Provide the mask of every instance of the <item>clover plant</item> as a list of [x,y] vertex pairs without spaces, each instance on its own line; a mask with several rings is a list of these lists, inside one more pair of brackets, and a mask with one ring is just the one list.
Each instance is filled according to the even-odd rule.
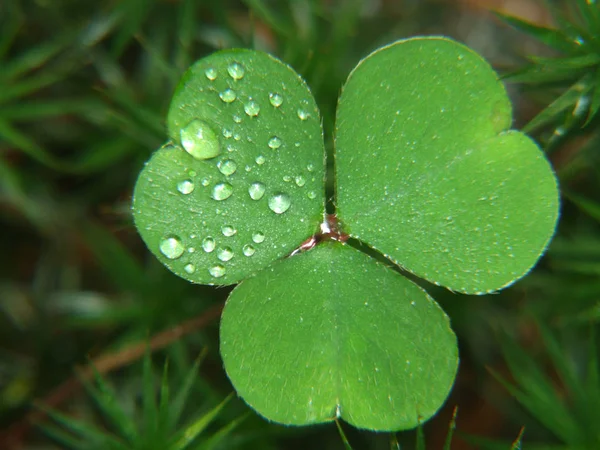
[[[175,92],[168,115],[168,142],[152,156],[138,178],[132,203],[136,226],[149,249],[174,273],[194,283],[221,285],[239,284],[229,296],[222,315],[220,348],[226,371],[239,395],[263,417],[284,424],[303,425],[341,418],[356,427],[378,430],[410,429],[435,414],[450,392],[458,366],[457,342],[446,315],[426,291],[398,272],[398,267],[455,292],[480,295],[506,287],[528,273],[552,237],[558,215],[557,182],[547,159],[532,140],[511,128],[511,104],[497,75],[477,53],[445,37],[400,40],[369,55],[352,71],[340,94],[335,131],[335,216],[325,215],[325,154],[320,114],[307,85],[290,67],[266,53],[239,49],[219,51],[195,63],[184,75]],[[367,247],[379,252],[386,265],[360,250]]]

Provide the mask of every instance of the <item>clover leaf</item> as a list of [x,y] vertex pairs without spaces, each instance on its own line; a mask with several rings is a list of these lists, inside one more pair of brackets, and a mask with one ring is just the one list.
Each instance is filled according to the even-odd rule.
[[[241,281],[226,302],[221,322],[221,352],[227,373],[240,396],[265,418],[285,424],[302,425],[329,421],[339,417],[359,428],[390,430],[411,428],[436,413],[451,389],[458,365],[457,340],[442,309],[418,286],[397,272],[395,265],[451,290],[479,294],[494,291],[515,282],[534,266],[552,236],[558,216],[558,185],[548,162],[533,141],[511,128],[511,107],[504,88],[489,65],[472,50],[447,38],[417,38],[397,42],[372,53],[353,70],[340,95],[335,132],[335,201],[337,220],[324,220],[324,149],[318,109],[305,83],[286,65],[264,53],[242,50],[221,51],[197,62],[183,77],[174,96],[168,116],[169,142],[155,153],[141,173],[134,192],[134,221],[149,249],[173,272],[196,283],[229,284]],[[360,245],[346,244],[348,237],[381,252],[389,261],[387,266],[360,251]]]

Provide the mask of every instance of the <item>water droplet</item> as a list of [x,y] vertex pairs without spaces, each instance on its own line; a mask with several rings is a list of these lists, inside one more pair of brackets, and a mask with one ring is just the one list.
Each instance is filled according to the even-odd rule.
[[283,176],[283,181],[285,182],[289,182],[291,181],[291,177],[290,175],[287,175]]
[[233,132],[230,129],[224,128],[222,132],[223,136],[226,138],[231,138],[233,136]]
[[181,141],[182,145],[187,152],[193,157],[200,160],[209,159],[217,156],[220,152],[220,146],[215,132],[205,123],[200,120],[195,119],[183,128],[180,133]]
[[285,212],[290,208],[291,204],[290,197],[286,194],[282,193],[278,193],[269,198],[268,205],[271,210],[277,214],[281,214]]
[[255,158],[255,160],[256,164],[261,165],[265,163],[265,157],[261,155],[260,155]]
[[260,108],[258,104],[254,101],[250,101],[244,106],[244,110],[247,115],[251,117],[254,117],[258,115],[260,111]]
[[228,66],[227,70],[230,76],[235,80],[239,80],[243,78],[245,74],[245,70],[244,67],[239,63],[235,62]]
[[278,149],[282,144],[282,142],[280,138],[276,136],[274,136],[268,140],[268,146],[272,149]]
[[277,107],[281,106],[281,105],[283,102],[283,98],[280,94],[276,93],[270,93],[269,96],[269,100],[272,106]]
[[234,137],[234,140],[239,141],[241,140],[241,138],[240,134],[235,133],[233,137]]
[[220,278],[224,276],[226,274],[226,270],[224,266],[220,265],[216,265],[210,268],[209,267],[209,272],[212,276],[216,278]]
[[203,241],[202,243],[202,247],[204,251],[208,253],[212,252],[215,248],[216,244],[214,239],[211,237],[206,237]]
[[221,201],[226,199],[230,197],[233,193],[233,187],[228,183],[219,183],[214,186],[212,193],[212,198],[216,200]]
[[[238,115],[233,115],[233,121],[238,124],[242,122],[242,117]],[[240,139],[235,139],[237,140],[239,140]],[[235,138],[235,136],[233,137]]]
[[256,249],[252,246],[248,244],[245,244],[243,248],[243,254],[248,257],[253,256],[256,251]]
[[195,271],[196,270],[194,265],[190,263],[186,265],[185,264],[184,270],[189,274],[193,274]]
[[179,238],[175,237],[170,237],[161,241],[159,245],[159,249],[164,256],[170,259],[177,259],[183,254],[185,249]]
[[224,248],[219,248],[217,251],[217,255],[218,259],[224,262],[226,262],[232,259],[234,255],[233,250],[229,247],[222,247]]
[[308,119],[309,115],[307,112],[302,109],[298,109],[297,112],[297,114],[300,120],[304,121]]
[[223,235],[227,237],[230,237],[236,234],[238,232],[237,231],[233,226],[229,225],[226,225],[221,228],[221,230]]
[[236,172],[237,168],[237,164],[233,160],[227,159],[229,160],[220,161],[217,165],[218,168],[221,173],[226,176],[229,176]]
[[[188,252],[191,253],[193,253],[197,250],[193,247],[189,247],[191,248],[188,248]],[[193,237],[191,236],[195,237],[195,235],[190,236]]]
[[312,200],[313,199],[315,199],[317,195],[316,192],[312,191],[311,191],[307,193],[307,197]]
[[258,232],[253,233],[252,238],[253,242],[257,243],[258,244],[264,242],[265,238],[265,235],[261,232],[260,231]]
[[245,171],[247,172],[251,172],[252,168],[250,165],[246,165],[245,167]]
[[227,103],[231,103],[236,100],[237,96],[237,94],[233,90],[228,88],[220,93],[219,96],[223,102]]
[[250,198],[254,200],[259,200],[264,196],[265,190],[266,189],[264,184],[259,182],[255,182],[250,185],[250,186],[248,190]]
[[177,190],[182,194],[186,195],[192,193],[195,187],[194,184],[191,180],[185,180],[180,182],[179,182],[177,186]]
[[191,169],[188,173],[190,177],[195,177],[197,175],[196,171],[192,170]]
[[207,178],[203,178],[201,181],[202,186],[206,187],[207,186],[210,184],[210,180]]
[[210,67],[205,70],[205,75],[207,78],[208,79],[212,81],[216,79],[217,77],[217,70],[212,67]]
[[306,181],[304,177],[299,175],[295,177],[295,182],[298,187],[302,187],[305,185]]

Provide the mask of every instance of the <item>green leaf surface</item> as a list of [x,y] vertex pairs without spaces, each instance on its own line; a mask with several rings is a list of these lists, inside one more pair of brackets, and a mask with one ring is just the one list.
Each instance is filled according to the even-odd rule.
[[292,69],[267,54],[243,50],[230,50],[216,53],[199,61],[185,73],[175,93],[168,115],[168,130],[172,142],[155,153],[140,175],[134,192],[134,212],[137,228],[151,251],[175,273],[193,282],[209,284],[229,284],[237,282],[291,252],[316,231],[324,212],[324,151],[319,112],[306,85]]
[[512,283],[529,271],[545,248],[553,233],[558,215],[558,197],[556,179],[547,160],[537,146],[525,135],[508,129],[511,124],[511,107],[504,88],[491,68],[480,56],[465,46],[444,38],[417,38],[398,42],[375,52],[360,63],[350,75],[339,101],[336,129],[336,197],[339,216],[346,232],[380,251],[396,263],[417,275],[456,291],[479,294],[494,291]]
[[285,424],[301,425],[331,421],[339,417],[357,427],[378,430],[395,430],[411,428],[433,415],[444,401],[452,385],[457,368],[457,345],[447,317],[435,302],[418,286],[370,257],[346,245],[329,240],[310,251],[293,256],[241,283],[231,294],[224,309],[221,324],[221,352],[227,372],[239,395],[264,417]]

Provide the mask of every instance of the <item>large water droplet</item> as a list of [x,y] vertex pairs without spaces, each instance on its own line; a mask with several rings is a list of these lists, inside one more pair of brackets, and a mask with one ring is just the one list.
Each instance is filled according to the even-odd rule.
[[212,193],[212,198],[216,200],[221,201],[226,199],[230,197],[233,193],[233,187],[228,183],[219,183],[214,186]]
[[195,187],[194,184],[191,180],[185,180],[180,182],[179,182],[177,186],[177,190],[182,194],[186,195],[192,193]]
[[306,181],[304,177],[300,175],[295,177],[295,182],[298,187],[302,187],[305,185]]
[[183,128],[180,133],[181,141],[182,145],[187,152],[193,157],[200,160],[209,159],[217,156],[220,152],[219,142],[215,133],[207,124],[200,120],[195,119]]
[[244,106],[244,110],[247,115],[251,117],[254,117],[258,115],[260,111],[260,108],[258,104],[254,101],[250,101]]
[[286,194],[282,193],[278,193],[269,198],[268,205],[271,210],[277,214],[281,214],[285,212],[290,208],[291,204],[290,197]]
[[259,182],[255,182],[250,185],[250,186],[248,190],[250,198],[254,200],[259,200],[263,197],[265,193],[265,189],[266,189],[264,184]]
[[230,76],[235,80],[239,80],[243,78],[245,74],[245,70],[244,67],[239,63],[235,62],[228,66],[227,70]]
[[170,237],[161,241],[159,245],[160,252],[166,257],[170,259],[175,259],[179,258],[183,254],[185,249],[179,238],[175,237]]
[[274,136],[268,140],[268,146],[272,149],[278,149],[282,144],[282,142],[280,138],[276,136]]
[[205,75],[209,80],[214,81],[217,77],[217,70],[212,67],[208,67],[210,68],[205,69]]
[[220,93],[219,96],[223,102],[227,103],[231,103],[236,100],[237,96],[237,94],[233,90],[228,88]]
[[184,268],[185,272],[189,274],[193,274],[195,271],[196,270],[194,265],[190,263],[184,266]]
[[227,159],[229,160],[220,161],[217,166],[219,170],[223,175],[228,176],[229,176],[236,172],[237,168],[237,164],[232,160]]
[[233,226],[229,225],[226,225],[221,228],[221,230],[223,235],[227,237],[230,237],[236,234],[238,232],[237,231]]
[[297,112],[297,116],[298,114],[299,119],[303,121],[308,119],[309,115],[307,112],[302,109],[298,109]]
[[243,248],[243,254],[248,257],[253,256],[256,251],[256,249],[252,246],[248,244],[245,244]]
[[313,198],[314,200],[317,196],[316,192],[312,191],[310,191],[307,193],[307,197],[312,200]]
[[277,107],[281,106],[281,105],[283,102],[283,98],[280,94],[276,93],[270,93],[269,96],[269,100],[272,106]]
[[217,255],[218,259],[224,262],[226,262],[232,259],[234,255],[233,250],[229,247],[222,247],[217,250]]
[[216,245],[215,240],[211,237],[207,237],[203,240],[202,245],[202,247],[205,252],[209,253],[213,251],[214,251]]
[[226,274],[226,270],[224,266],[220,265],[216,265],[209,268],[209,272],[212,276],[216,278],[220,278],[224,276]]
[[260,165],[264,164],[266,160],[264,156],[260,155],[255,158],[255,160],[256,164]]
[[259,231],[254,233],[253,232],[252,238],[253,242],[258,243],[256,244],[262,243],[265,239],[265,234]]

